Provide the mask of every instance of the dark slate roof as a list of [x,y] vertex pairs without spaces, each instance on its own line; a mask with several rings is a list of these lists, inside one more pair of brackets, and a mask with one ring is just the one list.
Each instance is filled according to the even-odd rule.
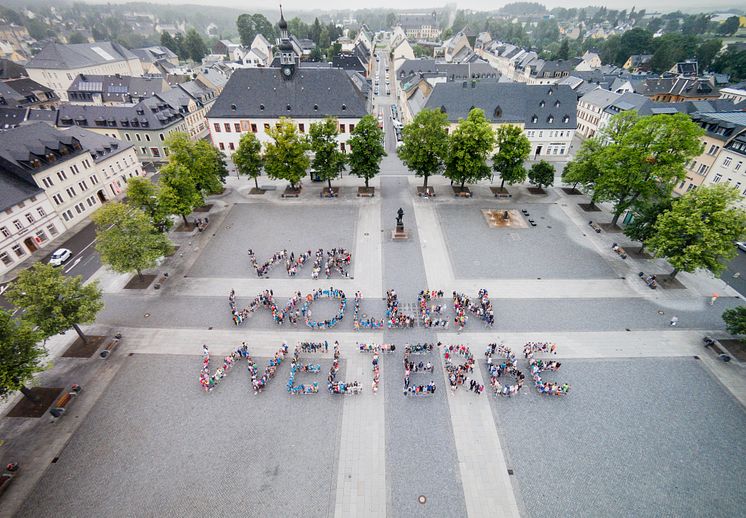
[[12,173],[6,170],[0,166],[0,211],[7,209],[33,196],[43,194],[43,190],[34,184],[19,178]]
[[105,159],[118,154],[128,149],[132,148],[132,144],[91,131],[78,127],[71,127],[64,130],[65,134],[71,135],[78,139],[83,147],[90,152],[95,162],[97,163]]
[[365,67],[357,55],[343,54],[338,54],[333,57],[332,62],[332,66],[336,68],[341,68],[345,70],[349,70],[363,72],[367,69]]
[[6,59],[0,59],[0,79],[14,79],[22,77],[27,77],[26,71],[24,67],[10,60]]
[[5,129],[16,126],[24,122],[26,119],[27,108],[18,108],[0,107],[0,129]]
[[403,30],[418,29],[423,26],[437,26],[435,12],[430,13],[403,13],[399,15],[399,23]]
[[[56,124],[61,127],[79,126],[84,127],[104,128],[108,127],[127,130],[160,130],[182,121],[183,117],[176,108],[157,98],[151,97],[131,106],[85,105],[76,105],[68,104],[60,105]],[[132,125],[136,120],[137,126]]]
[[134,54],[116,42],[97,42],[65,45],[54,43],[47,44],[26,66],[27,68],[42,69],[72,69],[117,62],[130,59],[137,59]]
[[698,96],[711,96],[717,98],[719,94],[718,90],[711,85],[708,81],[699,79],[671,77],[672,78],[652,78],[637,82],[632,81],[635,92],[647,96],[657,95],[670,93],[674,95],[695,97]]
[[57,120],[57,110],[32,109],[28,109],[27,120],[31,122],[44,122],[52,124],[56,124]]
[[249,68],[235,70],[207,117],[234,118],[277,118],[282,116],[315,118],[329,115],[339,117],[361,117],[367,113],[365,99],[352,82],[344,70],[333,68],[298,68],[291,79],[283,79],[281,70],[277,68]]
[[433,109],[444,109],[450,122],[455,122],[466,117],[473,107],[481,108],[489,121],[494,123],[523,122],[526,129],[574,129],[576,125],[576,114],[577,100],[575,92],[567,85],[529,85],[522,83],[468,82],[437,83],[424,108]]
[[[58,129],[48,124],[38,122],[32,124],[21,126],[5,131],[0,137],[0,168],[9,171],[22,180],[34,186],[33,174],[57,166],[59,162],[47,160],[46,156],[50,151],[59,159],[62,148],[68,151],[67,156],[72,156],[84,152],[82,146],[73,135],[69,135]],[[30,162],[33,158],[40,160],[41,166],[37,168],[30,167]],[[70,148],[77,145],[77,150]]]
[[129,102],[133,99],[137,100],[157,94],[169,89],[163,78],[140,77],[116,75],[100,75],[78,74],[68,89],[68,93],[76,92],[87,93],[96,93],[101,95],[104,102]]

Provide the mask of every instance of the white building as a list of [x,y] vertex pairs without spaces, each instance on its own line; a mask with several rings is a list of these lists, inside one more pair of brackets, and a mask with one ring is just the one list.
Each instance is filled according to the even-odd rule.
[[600,88],[598,88],[584,95],[578,100],[577,109],[577,130],[579,135],[584,138],[591,138],[598,132],[604,111],[607,107],[623,95]]
[[78,74],[99,75],[143,76],[142,64],[137,56],[116,42],[98,42],[89,43],[64,45],[53,43],[47,45],[25,66],[29,77],[39,83],[54,89],[63,101],[67,101],[67,91],[75,78]]

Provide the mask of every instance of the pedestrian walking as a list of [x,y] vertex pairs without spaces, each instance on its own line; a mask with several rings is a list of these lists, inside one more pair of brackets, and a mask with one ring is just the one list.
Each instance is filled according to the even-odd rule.
[[673,327],[677,326],[679,320],[677,316],[673,315],[670,321],[670,326]]
[[713,293],[713,294],[710,301],[710,304],[712,307],[719,297],[719,294],[717,293]]

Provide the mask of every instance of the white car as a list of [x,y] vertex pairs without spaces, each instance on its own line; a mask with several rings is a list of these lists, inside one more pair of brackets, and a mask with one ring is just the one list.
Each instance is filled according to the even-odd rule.
[[54,252],[50,258],[49,263],[50,264],[55,267],[60,266],[72,257],[72,253],[69,249],[61,248]]
[[735,242],[736,246],[742,251],[746,252],[746,242]]

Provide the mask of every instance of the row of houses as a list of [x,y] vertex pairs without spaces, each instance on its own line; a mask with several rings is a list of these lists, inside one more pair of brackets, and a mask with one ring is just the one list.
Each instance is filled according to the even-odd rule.
[[133,145],[77,127],[61,130],[41,121],[4,131],[0,137],[0,276],[27,258],[35,251],[48,245],[52,240],[82,221],[105,202],[115,198],[123,192],[130,177],[145,175]]

